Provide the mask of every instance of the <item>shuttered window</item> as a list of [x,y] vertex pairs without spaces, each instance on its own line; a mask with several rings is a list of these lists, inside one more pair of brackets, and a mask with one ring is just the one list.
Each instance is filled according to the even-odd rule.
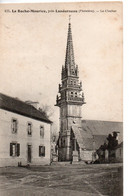
[[21,144],[17,143],[17,156],[20,156],[20,145]]
[[10,143],[10,156],[20,156],[20,144],[18,143]]
[[39,146],[39,156],[41,157],[45,157],[45,146]]

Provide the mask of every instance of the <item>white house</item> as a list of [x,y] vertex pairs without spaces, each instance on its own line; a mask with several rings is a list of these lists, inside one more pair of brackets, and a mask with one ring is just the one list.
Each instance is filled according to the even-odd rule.
[[40,111],[38,110],[32,105],[22,101],[16,98],[13,98],[0,93],[0,167],[7,166],[17,166],[20,161],[22,165],[28,165],[26,164],[35,165],[41,165],[50,164],[51,156],[51,126],[52,122]]

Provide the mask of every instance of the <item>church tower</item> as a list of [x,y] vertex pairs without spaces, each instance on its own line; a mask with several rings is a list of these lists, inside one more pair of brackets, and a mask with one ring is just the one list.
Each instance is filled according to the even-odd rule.
[[72,161],[72,154],[74,149],[73,148],[72,143],[73,143],[71,135],[72,135],[71,130],[72,125],[76,124],[79,127],[81,127],[81,106],[85,103],[84,100],[84,95],[82,91],[82,84],[79,80],[79,74],[78,65],[75,64],[74,54],[72,37],[71,24],[69,21],[68,30],[67,43],[65,60],[65,64],[62,68],[61,79],[61,84],[59,84],[59,95],[57,95],[56,104],[60,109],[60,130],[58,144],[58,151],[59,161]]

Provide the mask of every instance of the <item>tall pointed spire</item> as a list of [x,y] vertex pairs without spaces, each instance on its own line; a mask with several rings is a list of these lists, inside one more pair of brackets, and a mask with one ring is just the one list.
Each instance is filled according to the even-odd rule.
[[65,64],[65,69],[67,70],[68,76],[70,74],[71,70],[75,70],[75,66],[74,55],[73,46],[72,35],[71,26],[70,17],[69,20],[68,30],[67,43],[66,51]]
[[60,109],[60,132],[58,142],[58,160],[61,161],[72,161],[74,156],[73,157],[75,150],[76,152],[76,160],[80,160],[80,152],[77,144],[78,144],[76,140],[74,139],[78,139],[73,136],[74,135],[72,131],[73,123],[76,123],[80,131],[81,123],[81,106],[85,103],[84,100],[84,95],[82,92],[82,83],[79,82],[79,72],[78,67],[75,63],[74,58],[73,44],[72,39],[71,24],[70,19],[69,17],[68,33],[67,40],[66,55],[65,62],[65,66],[62,66],[62,73],[61,84],[59,84],[59,88],[58,95],[56,99],[56,104]]

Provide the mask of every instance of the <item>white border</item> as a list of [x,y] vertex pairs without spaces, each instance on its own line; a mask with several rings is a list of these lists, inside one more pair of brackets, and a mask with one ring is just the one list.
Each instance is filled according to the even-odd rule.
[[[104,0],[106,1],[102,0],[91,0],[87,1],[83,0],[77,1],[79,0],[62,0],[64,1],[60,0],[54,0],[56,1],[48,0],[38,0],[40,1],[32,0],[0,0],[0,3],[45,3],[43,2],[47,3],[52,2],[54,3],[59,2],[109,2],[107,1],[111,2],[116,1],[114,2],[119,2],[119,0]],[[121,1],[122,3],[122,0]]]
[[123,52],[124,62],[124,68],[123,66],[124,72],[123,76],[124,86],[124,95],[123,93],[124,101],[124,196],[128,196],[129,194],[129,184],[128,186],[129,178],[129,155],[129,140],[128,142],[129,134],[129,99],[129,27],[128,23],[129,13],[129,1],[125,0],[123,0],[123,17],[124,15],[123,25],[124,29],[123,27],[123,44],[124,48]]
[[[120,2],[123,2],[123,20],[124,24],[123,33],[123,43],[124,51],[123,55],[124,59],[124,72],[123,76],[124,86],[124,95],[123,93],[124,101],[124,141],[124,196],[129,196],[129,184],[128,186],[129,178],[128,180],[129,172],[129,140],[128,142],[129,134],[129,27],[128,23],[129,17],[129,2],[128,0],[124,0]],[[103,0],[91,0],[87,1],[83,0],[78,1],[74,0],[68,1],[70,0],[63,0],[65,1],[59,0],[54,1],[50,0],[38,0],[40,1],[32,0],[0,0],[0,3],[42,3],[47,2],[45,3],[54,2],[52,3],[59,2],[104,2]],[[118,0],[105,0],[105,2],[119,2]]]

